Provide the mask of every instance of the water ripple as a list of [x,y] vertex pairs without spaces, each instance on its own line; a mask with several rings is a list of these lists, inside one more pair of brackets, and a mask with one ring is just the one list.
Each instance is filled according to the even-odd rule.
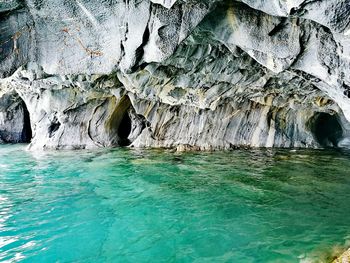
[[236,151],[221,153],[174,153],[170,151],[149,151],[118,149],[113,150],[45,152],[26,152],[23,146],[0,146],[0,262],[213,262],[309,262],[321,258],[325,260],[333,253],[346,246],[350,236],[350,175],[350,153],[346,151],[269,150]]

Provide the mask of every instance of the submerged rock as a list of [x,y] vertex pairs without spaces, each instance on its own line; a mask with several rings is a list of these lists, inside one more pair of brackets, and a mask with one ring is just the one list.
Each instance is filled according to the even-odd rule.
[[253,1],[249,0],[199,1],[149,1],[105,1],[79,0],[68,2],[63,0],[35,1],[30,0],[20,1],[10,0],[0,6],[0,76],[4,78],[0,83],[0,90],[4,93],[16,92],[21,96],[29,112],[33,136],[30,148],[68,149],[117,146],[150,147],[176,147],[180,150],[231,149],[237,147],[334,147],[345,145],[348,136],[350,115],[350,7],[347,0],[317,1]]
[[349,263],[350,261],[350,249],[346,251],[341,255],[334,260],[333,263]]

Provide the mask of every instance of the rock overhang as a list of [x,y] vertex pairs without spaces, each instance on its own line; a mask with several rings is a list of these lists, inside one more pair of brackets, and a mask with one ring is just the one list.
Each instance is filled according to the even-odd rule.
[[[120,86],[139,100],[146,100],[164,104],[168,107],[182,106],[202,110],[214,111],[226,104],[245,105],[251,110],[251,104],[256,102],[262,107],[284,108],[286,112],[297,109],[333,113],[350,118],[350,105],[348,95],[350,63],[349,36],[349,9],[347,1],[249,1],[131,1],[127,3],[123,1],[49,1],[43,2],[27,0],[21,6],[18,1],[10,1],[8,6],[0,8],[6,15],[0,22],[6,30],[2,38],[8,40],[1,57],[0,67],[2,77],[9,76],[20,66],[24,66],[22,73],[13,75],[11,83],[19,90],[26,86],[24,90],[49,88],[51,81],[42,79],[61,79],[63,84],[69,78],[97,75],[114,76],[115,83],[109,84],[112,89]],[[81,89],[95,89],[95,85],[88,81],[72,81]],[[23,75],[30,76],[30,85],[23,79]],[[333,101],[325,105],[319,104],[320,100]],[[262,136],[260,131],[250,138]],[[28,28],[28,33],[20,31],[24,28]],[[259,146],[265,143],[252,143]],[[268,115],[275,114],[273,109]],[[265,125],[257,123],[260,128]]]

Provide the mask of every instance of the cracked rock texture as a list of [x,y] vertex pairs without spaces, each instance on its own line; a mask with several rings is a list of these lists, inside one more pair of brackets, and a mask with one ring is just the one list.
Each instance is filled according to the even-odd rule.
[[[0,131],[13,126],[24,127],[31,126],[32,138],[30,149],[51,149],[108,147],[130,145],[136,147],[174,147],[180,150],[231,149],[237,147],[325,147],[347,146],[348,142],[350,111],[350,6],[349,0],[222,0],[131,0],[127,1],[113,0],[46,0],[0,0],[0,78],[0,88],[3,98],[11,94],[28,110],[30,118],[20,118],[10,126],[11,118],[7,117],[8,107],[1,107]],[[21,115],[21,107],[11,107],[13,113]],[[13,133],[18,135],[18,129],[13,128]]]

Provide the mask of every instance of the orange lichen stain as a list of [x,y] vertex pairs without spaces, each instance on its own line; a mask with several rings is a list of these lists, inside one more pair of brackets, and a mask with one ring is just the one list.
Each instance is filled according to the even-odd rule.
[[[5,41],[0,43],[0,46],[4,45],[8,43],[12,40],[13,42],[13,49],[16,54],[19,54],[19,48],[17,46],[17,39],[19,39],[22,35],[22,34],[26,32],[30,32],[31,31],[31,27],[29,26],[24,26],[12,36],[10,37]],[[2,48],[0,48],[0,53],[4,52],[4,49]]]
[[69,29],[67,28],[63,28],[62,31],[66,33],[70,34],[69,31]]
[[13,40],[17,40],[22,34],[23,33],[19,31],[15,33],[12,38]]
[[103,54],[103,52],[98,50],[93,50],[86,47],[83,43],[80,38],[76,37],[70,33],[68,28],[63,28],[62,31],[66,33],[71,37],[77,41],[80,47],[84,49],[86,53],[90,55],[91,57],[98,56],[102,56]]
[[19,52],[19,49],[17,45],[17,39],[19,39],[19,38],[22,34],[23,33],[19,31],[15,33],[12,38],[14,42],[13,43],[13,49],[16,55],[17,54],[18,56]]

